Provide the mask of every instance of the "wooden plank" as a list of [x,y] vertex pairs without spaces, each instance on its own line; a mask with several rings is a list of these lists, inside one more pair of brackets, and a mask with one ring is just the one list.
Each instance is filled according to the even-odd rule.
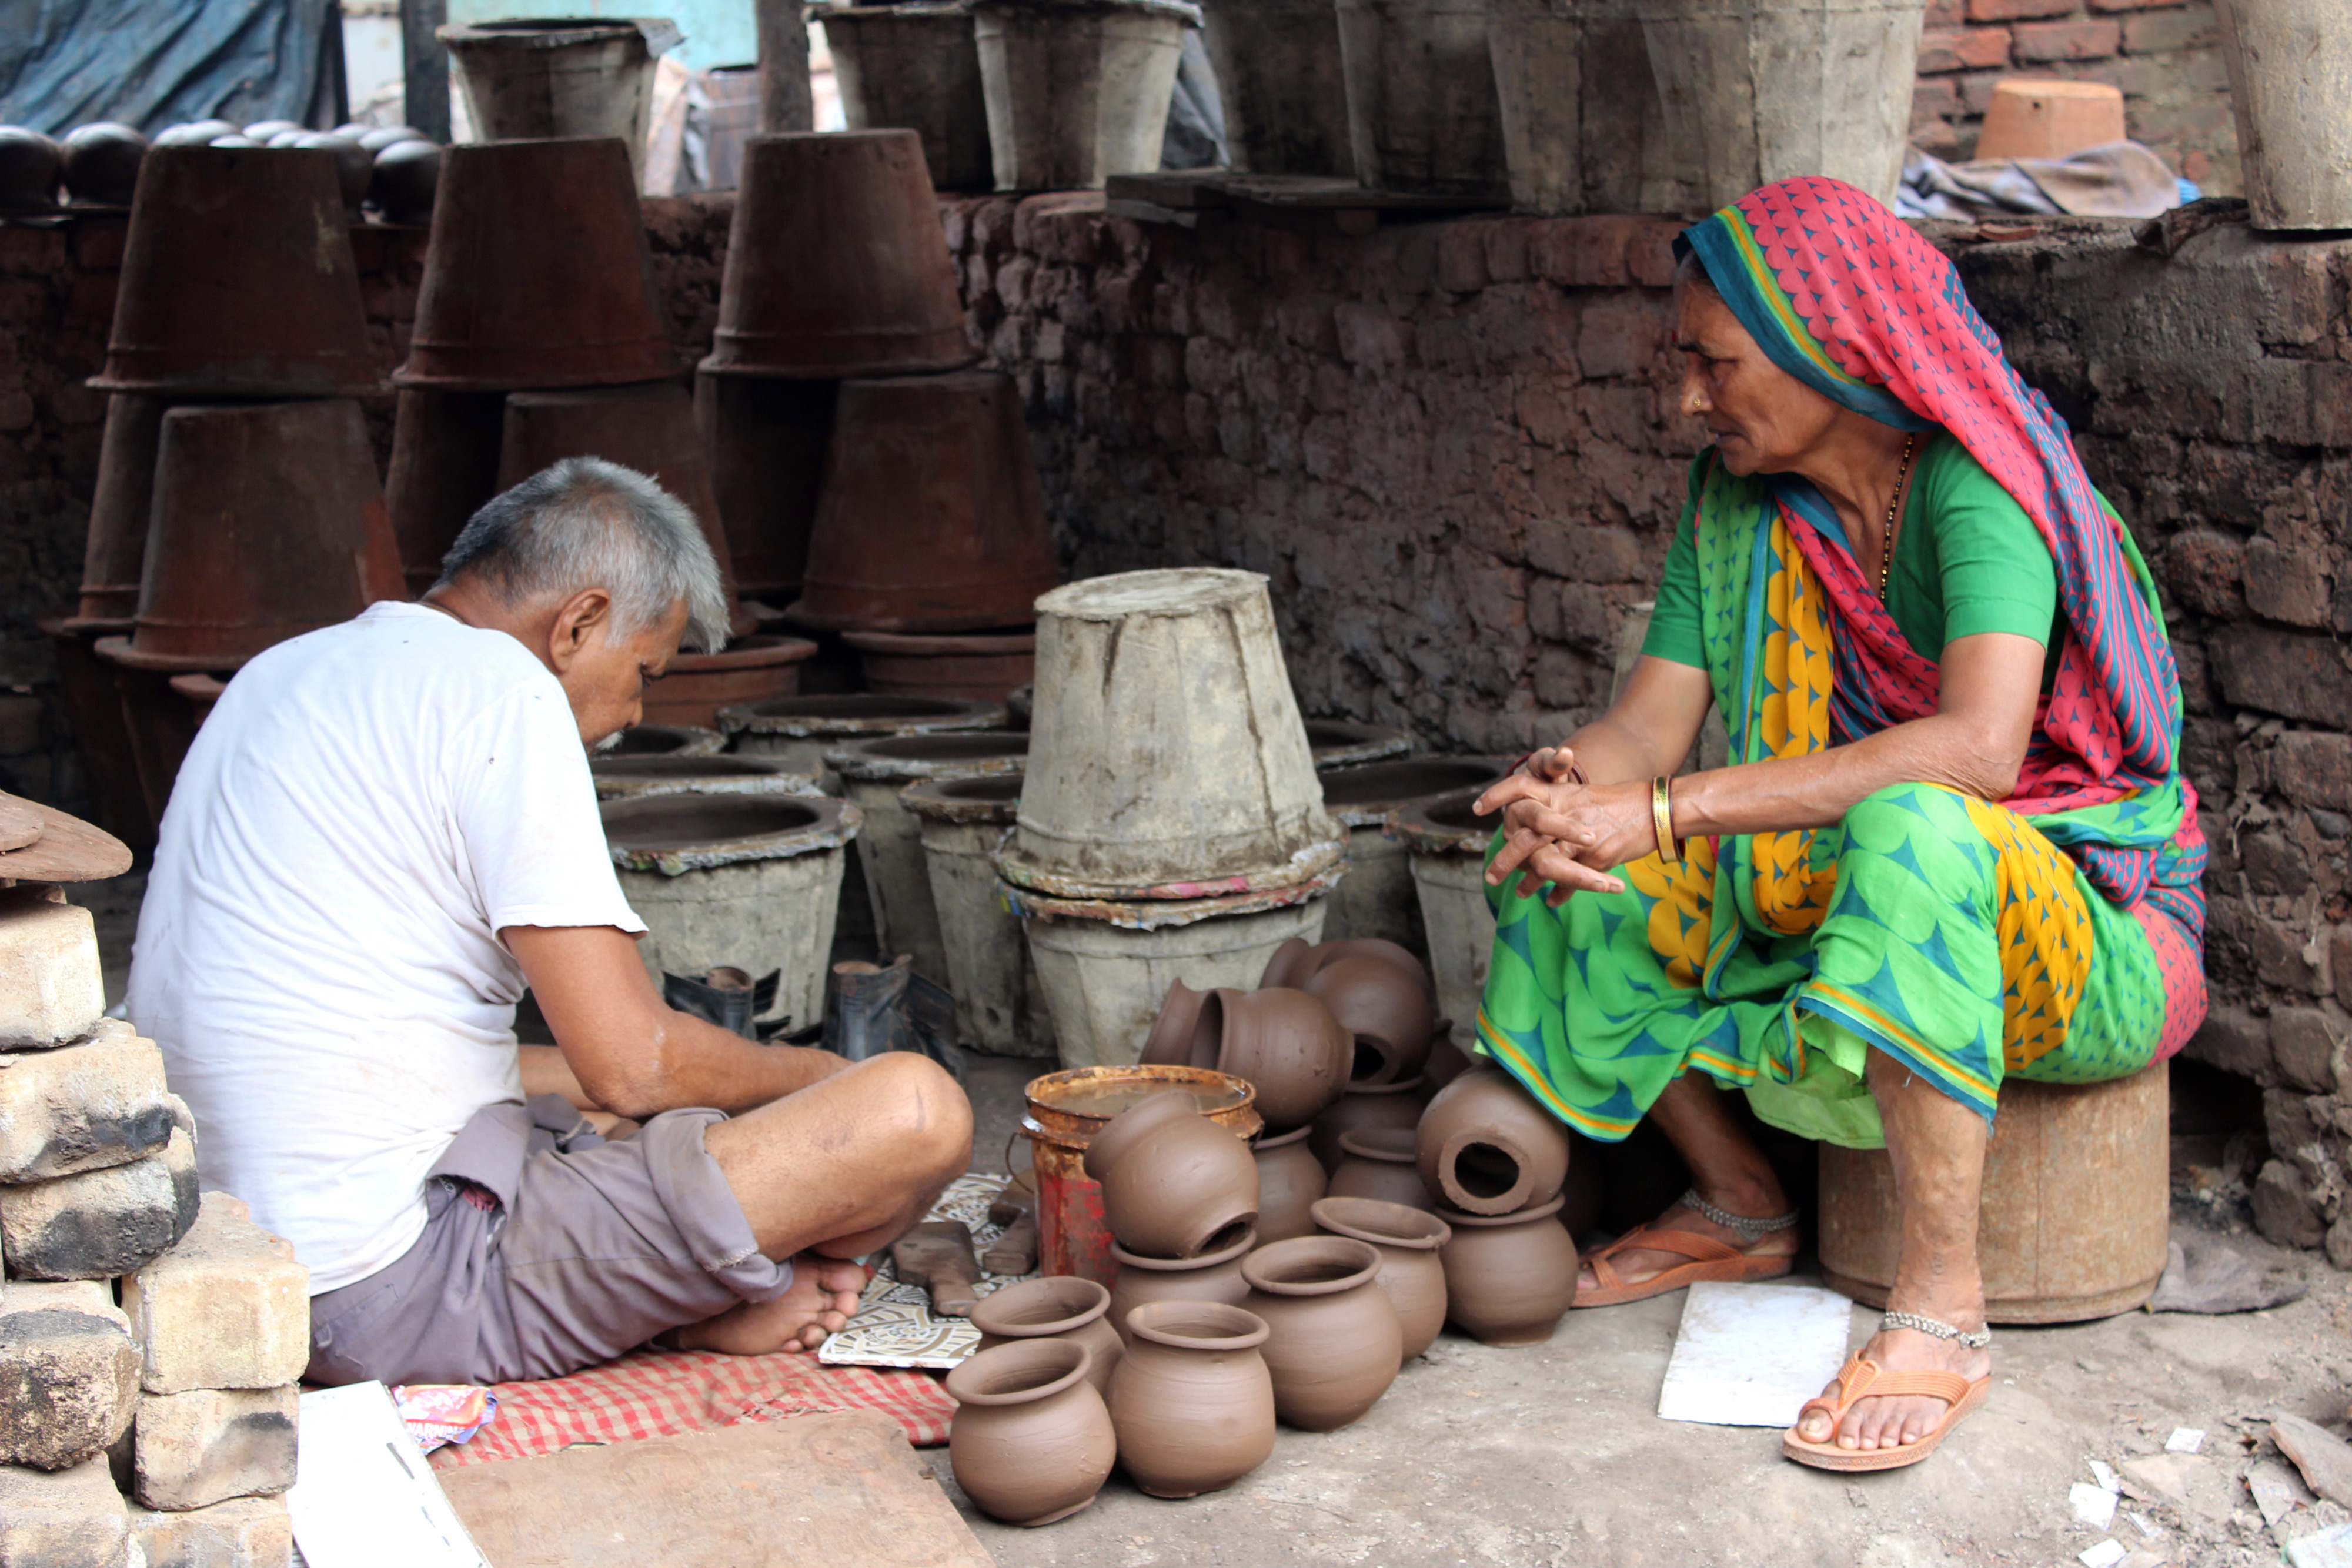
[[1223,184],[1232,177],[1229,171],[1213,169],[1109,176],[1103,194],[1110,203],[1134,203],[1177,211],[1212,210],[1224,206]]
[[464,1467],[438,1473],[448,1498],[493,1568],[993,1568],[992,1559],[889,1417],[870,1409],[808,1415],[669,1437],[573,1448],[539,1458]]

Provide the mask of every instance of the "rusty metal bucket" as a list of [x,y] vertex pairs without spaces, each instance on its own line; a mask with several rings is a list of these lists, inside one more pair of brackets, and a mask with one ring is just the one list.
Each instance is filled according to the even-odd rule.
[[802,582],[839,385],[836,382],[718,375],[704,371],[696,376],[695,417],[709,460],[712,487],[725,528],[740,591],[755,597],[777,593],[781,603],[797,593]]
[[709,371],[818,379],[910,374],[954,370],[976,361],[919,134],[908,130],[754,136],[746,145],[740,191],[729,242],[713,352],[701,364]]
[[1034,622],[1034,600],[1061,581],[1019,397],[1008,376],[978,372],[844,383],[824,485],[811,543],[803,596],[788,613],[802,624],[822,629],[930,633],[982,630]]
[[134,632],[112,656],[130,668],[169,673],[232,670],[275,643],[353,617],[374,601],[404,598],[397,556],[359,405],[348,399],[173,410],[163,420],[153,514]]
[[333,397],[381,392],[383,369],[370,340],[333,153],[324,151],[165,146],[152,149],[140,170],[104,371],[89,384],[110,392],[174,392],[185,396]]
[[502,392],[454,392],[426,387],[404,387],[399,393],[385,489],[386,504],[410,594],[422,595],[439,577],[441,559],[475,511],[498,493],[505,398]]
[[799,665],[818,653],[818,643],[805,639],[776,634],[754,634],[735,639],[718,653],[681,653],[674,657],[661,681],[646,686],[641,723],[712,728],[719,708],[792,695],[798,690]]
[[682,371],[661,310],[627,151],[617,137],[457,144],[444,152],[410,354],[394,379],[403,385],[478,391],[617,384],[667,379]]
[[1075,1275],[1110,1286],[1118,1273],[1099,1184],[1086,1175],[1082,1163],[1093,1139],[1114,1116],[1146,1097],[1173,1088],[1191,1088],[1201,1113],[1248,1142],[1263,1131],[1264,1122],[1255,1107],[1255,1091],[1246,1081],[1211,1070],[1180,1066],[1084,1067],[1040,1076],[1025,1087],[1027,1109],[1020,1130],[1032,1143],[1038,1196],[1040,1270],[1047,1275]]

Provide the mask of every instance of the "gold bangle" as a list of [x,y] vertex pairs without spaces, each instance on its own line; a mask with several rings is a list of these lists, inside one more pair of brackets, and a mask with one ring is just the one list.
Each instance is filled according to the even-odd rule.
[[1663,775],[1654,779],[1651,802],[1659,859],[1665,862],[1675,862],[1681,860],[1681,847],[1673,831],[1668,779]]

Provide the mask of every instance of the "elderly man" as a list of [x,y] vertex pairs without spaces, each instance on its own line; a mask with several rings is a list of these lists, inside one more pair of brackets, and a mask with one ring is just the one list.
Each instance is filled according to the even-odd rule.
[[[958,1086],[930,1061],[900,1052],[853,1066],[824,1051],[757,1045],[664,1005],[633,946],[644,926],[621,895],[600,824],[584,749],[631,724],[682,641],[716,648],[727,622],[719,570],[691,514],[644,476],[593,459],[571,459],[499,496],[469,521],[422,603],[391,603],[268,650],[240,671],[190,750],[165,816],[138,932],[128,1005],[198,1118],[203,1180],[243,1197],[312,1271],[312,1379],[478,1382],[560,1375],[675,1330],[674,1344],[747,1354],[814,1346],[851,1312],[864,1274],[854,1262],[917,1220],[970,1155],[971,1112]],[[527,984],[553,1030],[555,1049],[518,1049],[513,1009]],[[592,1106],[644,1124],[607,1141],[582,1115]]]

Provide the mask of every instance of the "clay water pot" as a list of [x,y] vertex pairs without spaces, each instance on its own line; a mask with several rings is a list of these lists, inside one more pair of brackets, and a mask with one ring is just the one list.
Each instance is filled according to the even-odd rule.
[[151,149],[140,168],[104,371],[89,383],[102,392],[172,392],[185,396],[332,397],[370,394],[383,391],[377,350],[371,342],[333,157],[326,152],[179,146]]
[[825,630],[934,633],[1025,624],[1036,620],[1035,600],[1061,580],[1019,396],[1009,376],[974,371],[887,381],[851,381],[842,385],[823,488],[810,540],[803,595],[790,612],[796,622]]
[[55,209],[63,162],[62,151],[55,141],[41,132],[20,127],[0,125],[0,212],[46,213]]
[[1325,1195],[1328,1177],[1307,1144],[1309,1128],[1301,1127],[1278,1135],[1262,1138],[1253,1151],[1259,1173],[1260,1206],[1257,1230],[1262,1241],[1270,1242],[1311,1234],[1315,1228],[1310,1207]]
[[1347,1156],[1340,1145],[1340,1137],[1347,1133],[1389,1130],[1411,1132],[1417,1128],[1423,1111],[1422,1096],[1426,1087],[1426,1079],[1418,1076],[1398,1082],[1373,1084],[1351,1083],[1341,1098],[1315,1119],[1308,1145],[1326,1171],[1335,1171]]
[[1340,1236],[1311,1236],[1265,1245],[1244,1260],[1242,1272],[1253,1289],[1243,1308],[1265,1322],[1271,1333],[1262,1353],[1273,1379],[1276,1413],[1285,1423],[1311,1431],[1329,1431],[1347,1426],[1364,1415],[1392,1383],[1402,1362],[1402,1332],[1398,1313],[1375,1281],[1382,1265],[1380,1252],[1366,1241]]
[[1313,1207],[1312,1218],[1320,1230],[1370,1244],[1382,1260],[1375,1281],[1396,1311],[1402,1335],[1402,1359],[1409,1360],[1425,1351],[1442,1330],[1447,1312],[1447,1291],[1440,1249],[1452,1238],[1452,1228],[1431,1212],[1391,1203],[1343,1197],[1324,1198]]
[[430,225],[441,172],[443,148],[417,135],[385,142],[373,152],[368,195],[388,224],[414,226]]
[[729,238],[713,350],[701,368],[715,372],[811,378],[911,375],[957,370],[980,357],[970,337],[919,136],[909,129],[758,135],[746,141],[735,214]]
[[695,378],[695,419],[709,458],[712,490],[724,526],[740,591],[755,597],[772,595],[777,605],[789,601],[801,588],[822,486],[824,462],[834,423],[839,384],[834,381],[719,375],[704,371]]
[[1428,983],[1428,969],[1412,952],[1394,942],[1376,937],[1361,937],[1311,944],[1301,939],[1284,944],[1269,961],[1259,981],[1261,988],[1275,986],[1302,988],[1310,976],[1334,964],[1349,958],[1370,958],[1392,966],[1407,975],[1419,977],[1424,985]]
[[1507,1215],[1549,1200],[1560,1192],[1570,1155],[1568,1131],[1505,1071],[1492,1067],[1464,1074],[1433,1098],[1420,1123],[1417,1148],[1420,1173],[1424,1185],[1455,1208],[1479,1215]]
[[1350,1082],[1376,1085],[1417,1076],[1429,1051],[1434,1000],[1425,971],[1415,962],[1410,969],[1375,955],[1355,954],[1318,967],[1299,988],[1321,1001],[1353,1041]]
[[1106,1392],[1125,1344],[1106,1319],[1111,1300],[1109,1291],[1098,1282],[1072,1276],[1046,1276],[1001,1289],[982,1300],[967,1316],[981,1333],[981,1351],[1003,1343],[1042,1339],[1066,1339],[1084,1344],[1092,1354],[1087,1377],[1098,1392]]
[[1452,1237],[1439,1249],[1447,1291],[1449,1321],[1487,1344],[1525,1345],[1549,1340],[1560,1316],[1573,1304],[1580,1263],[1578,1246],[1556,1218],[1562,1204],[1556,1198],[1525,1210],[1502,1216],[1474,1216],[1440,1208],[1437,1215],[1452,1228]]
[[1417,1167],[1414,1134],[1411,1129],[1376,1128],[1342,1134],[1339,1141],[1344,1156],[1331,1176],[1326,1196],[1370,1198],[1434,1212],[1437,1201],[1423,1182]]
[[1213,1302],[1237,1306],[1248,1294],[1250,1286],[1241,1274],[1241,1261],[1258,1245],[1254,1228],[1232,1244],[1213,1253],[1185,1260],[1141,1257],[1114,1244],[1110,1250],[1117,1266],[1108,1318],[1131,1350],[1136,1340],[1129,1320],[1137,1310],[1153,1301]]
[[628,152],[618,137],[465,143],[442,149],[427,254],[418,294],[410,356],[394,376],[398,383],[478,391],[620,384],[674,378],[681,370],[656,292]]
[[1092,1140],[1084,1161],[1085,1174],[1102,1186],[1105,1220],[1122,1248],[1142,1256],[1178,1260],[1197,1258],[1225,1249],[1252,1227],[1260,1207],[1256,1166],[1245,1142],[1200,1114],[1191,1091],[1172,1090],[1150,1096],[1111,1120]]
[[410,593],[420,597],[439,577],[442,559],[473,514],[499,492],[500,448],[505,424],[504,392],[454,392],[427,387],[403,387],[398,393],[385,488],[386,503]]
[[1283,989],[1194,991],[1181,982],[1172,983],[1144,1047],[1141,1061],[1210,1067],[1246,1080],[1257,1087],[1257,1105],[1270,1130],[1283,1132],[1307,1124],[1344,1092],[1350,1051],[1349,1039],[1319,1001],[1301,991]]
[[63,180],[73,204],[122,206],[132,204],[142,164],[150,148],[149,139],[135,128],[116,122],[100,121],[77,126],[61,140]]
[[1451,1038],[1452,1019],[1440,1016],[1433,1020],[1433,1038],[1429,1055],[1424,1062],[1423,1072],[1430,1098],[1464,1074],[1473,1070],[1475,1063]]
[[1069,1338],[1015,1340],[977,1352],[946,1375],[946,1391],[959,1402],[948,1441],[955,1480],[982,1511],[1003,1522],[1024,1526],[1045,1525],[1085,1509],[1097,1494],[1118,1455],[1114,1428],[1102,1396],[1088,1375],[1094,1357],[1089,1346]]
[[1264,1320],[1236,1305],[1213,1301],[1161,1301],[1139,1307],[1131,1316],[1129,1350],[1114,1375],[1108,1398],[1122,1465],[1141,1490],[1152,1496],[1180,1500],[1220,1490],[1244,1478],[1270,1457],[1275,1444],[1276,1411],[1272,1379],[1262,1352],[1271,1332]]

